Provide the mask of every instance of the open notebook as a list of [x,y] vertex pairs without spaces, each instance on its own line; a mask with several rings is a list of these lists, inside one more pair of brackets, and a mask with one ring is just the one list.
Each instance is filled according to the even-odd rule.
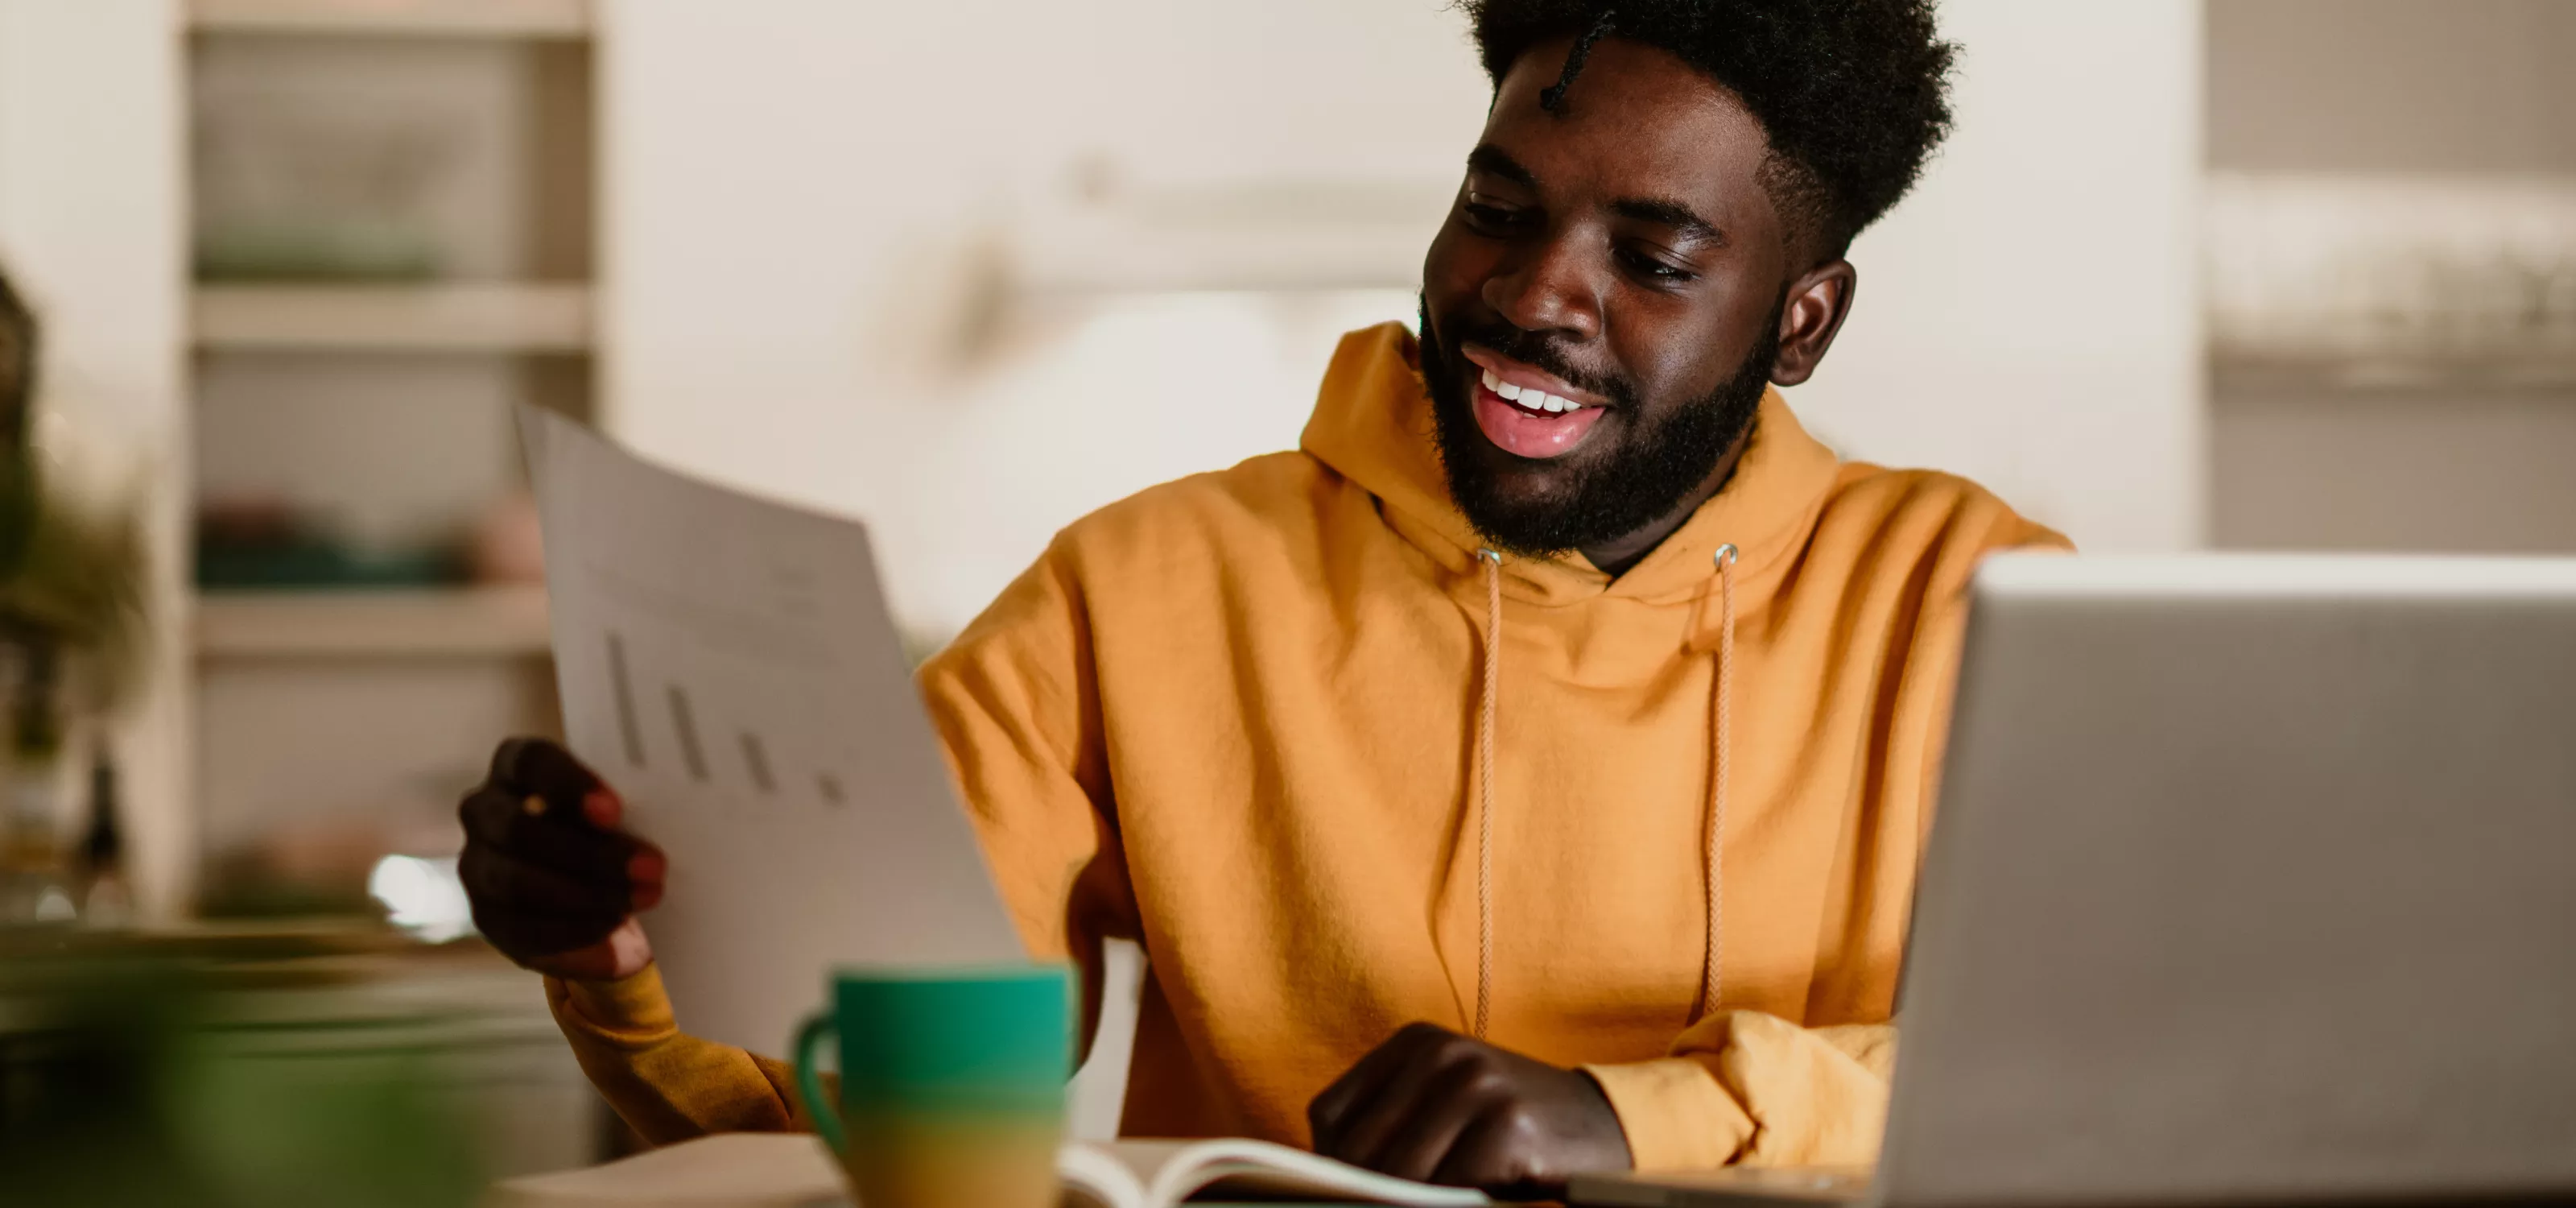
[[[1480,1192],[1393,1179],[1281,1145],[1241,1138],[1199,1141],[1132,1141],[1068,1144],[1057,1159],[1068,1203],[1086,1208],[1165,1208],[1193,1198],[1300,1199],[1391,1205],[1401,1208],[1472,1208],[1490,1203]],[[837,1167],[816,1138],[807,1134],[723,1134],[670,1146],[597,1167],[505,1180],[487,1192],[481,1208],[837,1208],[848,1203]]]

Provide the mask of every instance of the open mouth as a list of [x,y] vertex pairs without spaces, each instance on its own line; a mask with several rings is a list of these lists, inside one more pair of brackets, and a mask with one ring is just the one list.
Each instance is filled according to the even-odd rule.
[[1562,456],[1576,449],[1607,409],[1600,399],[1578,391],[1555,376],[1472,345],[1461,351],[1481,372],[1472,390],[1474,413],[1480,430],[1495,446],[1518,457],[1543,460]]
[[1536,387],[1523,387],[1504,380],[1491,370],[1484,370],[1481,385],[1516,407],[1534,414],[1561,414],[1582,409],[1583,405],[1568,398],[1548,393]]

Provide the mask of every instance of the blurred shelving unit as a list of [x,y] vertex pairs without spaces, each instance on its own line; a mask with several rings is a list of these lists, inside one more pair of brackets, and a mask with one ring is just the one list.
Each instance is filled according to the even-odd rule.
[[2576,392],[2576,356],[2539,355],[2474,357],[2269,355],[2215,353],[2211,359],[2212,386],[2218,394],[2236,396],[2288,393],[2347,394],[2364,398],[2390,393],[2430,396]]
[[194,242],[185,338],[193,354],[193,474],[202,532],[262,517],[309,543],[244,575],[238,546],[228,546],[220,587],[199,586],[177,638],[192,648],[196,834],[211,868],[310,834],[381,833],[387,850],[435,857],[419,845],[452,839],[451,809],[501,735],[555,729],[544,589],[526,581],[449,581],[487,534],[523,486],[511,409],[523,401],[590,418],[593,402],[596,111],[593,0],[181,0]]
[[191,309],[193,337],[200,349],[294,351],[588,353],[592,334],[590,293],[585,286],[568,283],[446,283],[419,285],[210,285],[195,289]]
[[589,35],[593,16],[589,0],[187,0],[189,26],[197,32],[335,34],[346,35],[440,37],[474,36],[574,39]]
[[[362,901],[378,858],[395,854],[432,868],[456,841],[452,810],[500,736],[556,729],[545,591],[529,580],[529,545],[494,538],[528,516],[511,412],[523,402],[595,419],[597,73],[595,0],[153,0],[157,77],[173,91],[183,162],[167,212],[188,232],[162,276],[185,360],[184,407],[171,439],[174,545],[197,535],[196,586],[155,618],[175,673],[155,689],[176,701],[177,831],[200,909],[245,887],[301,903]],[[596,1103],[515,972],[444,969],[417,981],[351,976],[370,993],[476,996],[476,1032],[438,1040],[472,1067],[468,1086],[492,1173],[561,1167],[597,1156]]]
[[436,591],[299,591],[211,593],[200,599],[195,618],[197,650],[205,659],[252,659],[514,657],[544,656],[549,644],[545,595],[540,588],[515,586]]

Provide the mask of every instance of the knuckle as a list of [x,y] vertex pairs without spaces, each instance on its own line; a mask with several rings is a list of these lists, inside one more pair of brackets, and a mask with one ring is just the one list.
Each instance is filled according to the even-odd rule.
[[479,835],[489,829],[492,821],[493,806],[499,795],[486,786],[478,786],[475,791],[470,792],[460,799],[458,806],[458,817],[469,837]]
[[496,745],[488,774],[488,782],[497,785],[508,784],[515,780],[524,749],[530,740],[523,737],[515,736],[504,739]]
[[1466,1073],[1460,1084],[1460,1094],[1481,1100],[1513,1101],[1513,1088],[1510,1081],[1503,1072],[1489,1063],[1476,1061],[1461,1064]]
[[1451,1034],[1443,1039],[1438,1048],[1439,1055],[1444,1064],[1450,1067],[1474,1071],[1481,1076],[1489,1076],[1498,1070],[1499,1064],[1494,1058],[1494,1051],[1487,1046],[1468,1038]]
[[1427,1021],[1414,1021],[1406,1024],[1397,1030],[1394,1038],[1414,1045],[1436,1044],[1455,1035],[1447,1030]]
[[1505,1100],[1495,1109],[1492,1117],[1494,1130],[1507,1147],[1515,1151],[1524,1151],[1529,1143],[1539,1140],[1547,1131],[1544,1114],[1523,1098],[1513,1097]]

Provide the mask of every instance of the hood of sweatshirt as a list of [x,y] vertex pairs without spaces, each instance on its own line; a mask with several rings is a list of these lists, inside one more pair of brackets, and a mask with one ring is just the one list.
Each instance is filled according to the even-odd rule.
[[[1613,579],[1576,552],[1548,560],[1508,557],[1502,563],[1502,592],[1510,599],[1545,606],[1575,605],[1602,598],[1658,605],[1694,605],[1708,589],[1717,550],[1731,543],[1741,556],[1735,584],[1741,606],[1750,608],[1776,590],[1793,565],[1841,469],[1836,455],[1804,430],[1776,390],[1765,391],[1750,444],[1729,485],[1627,573]],[[1331,362],[1301,442],[1302,449],[1378,498],[1389,526],[1444,567],[1461,575],[1472,574],[1483,542],[1452,498],[1435,446],[1433,407],[1419,370],[1419,344],[1402,324],[1389,323],[1346,334]]]

